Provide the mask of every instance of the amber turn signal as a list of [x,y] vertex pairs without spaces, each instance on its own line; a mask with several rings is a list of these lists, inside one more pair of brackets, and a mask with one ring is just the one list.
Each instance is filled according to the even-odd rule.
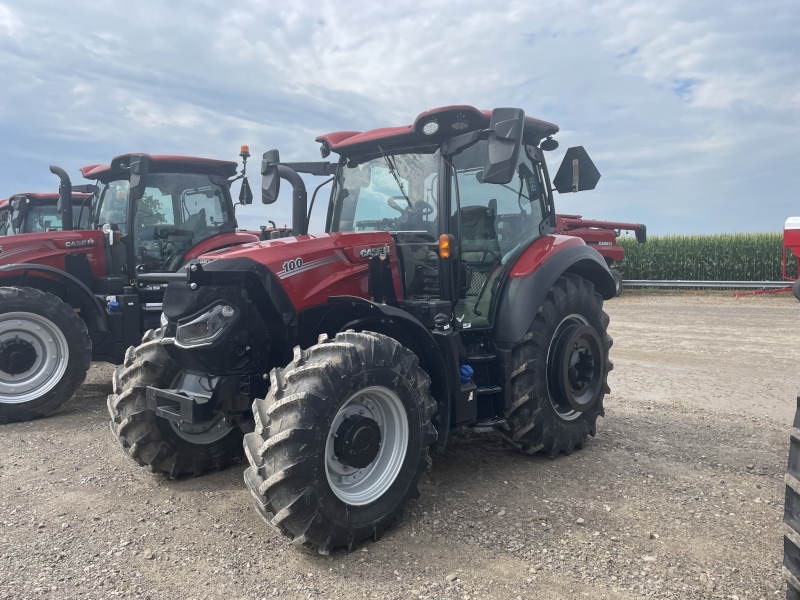
[[442,234],[439,238],[439,257],[445,259],[450,257],[451,248],[450,247],[450,237],[446,234]]

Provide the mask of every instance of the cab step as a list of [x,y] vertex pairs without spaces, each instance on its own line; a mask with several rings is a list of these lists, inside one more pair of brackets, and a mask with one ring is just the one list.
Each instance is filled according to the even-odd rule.
[[487,386],[485,387],[477,387],[475,391],[477,395],[482,395],[495,394],[499,393],[503,390],[501,386]]
[[496,360],[496,354],[475,354],[473,355],[467,355],[466,359],[468,363],[490,362]]

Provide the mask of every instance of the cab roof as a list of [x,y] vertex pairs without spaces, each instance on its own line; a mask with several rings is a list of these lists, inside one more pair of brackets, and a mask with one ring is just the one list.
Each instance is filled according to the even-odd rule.
[[[364,132],[352,131],[343,131],[331,133],[317,137],[316,141],[321,143],[333,152],[343,155],[356,154],[380,143],[390,147],[399,147],[421,142],[440,142],[447,137],[486,128],[490,124],[491,110],[480,110],[468,105],[455,105],[428,110],[418,115],[412,125],[380,128]],[[542,138],[556,134],[560,130],[556,124],[525,116],[525,138],[527,142],[537,144]],[[438,131],[432,135],[424,135],[423,128],[426,124],[433,121],[439,125]]]
[[[25,197],[31,200],[44,204],[50,203],[55,204],[58,202],[59,197],[59,193],[41,193],[25,192],[11,195],[8,199],[0,201],[0,207],[3,203],[7,203],[9,199],[20,197]],[[72,193],[73,199],[80,199],[89,197],[93,194],[79,193]]]
[[103,183],[117,179],[124,179],[128,177],[128,168],[132,157],[139,156],[148,159],[150,172],[159,173],[197,173],[222,176],[228,178],[236,175],[238,168],[237,162],[187,156],[159,155],[152,155],[144,153],[130,153],[115,157],[110,164],[90,165],[81,168],[80,172],[86,179],[99,180]]

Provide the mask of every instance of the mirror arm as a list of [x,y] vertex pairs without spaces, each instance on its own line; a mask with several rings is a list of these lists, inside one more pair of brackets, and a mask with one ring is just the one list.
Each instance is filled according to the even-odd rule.
[[471,132],[450,138],[443,144],[442,153],[445,156],[454,156],[473,145],[482,139],[486,139],[490,130],[486,129]]

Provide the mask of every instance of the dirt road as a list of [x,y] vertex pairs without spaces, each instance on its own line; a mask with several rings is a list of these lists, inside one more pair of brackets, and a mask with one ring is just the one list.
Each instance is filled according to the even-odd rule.
[[724,296],[628,295],[607,304],[615,345],[606,416],[585,450],[554,461],[517,455],[490,433],[468,432],[455,436],[446,456],[435,458],[432,475],[423,478],[422,497],[407,510],[405,522],[375,544],[325,557],[289,545],[257,518],[242,480],[243,466],[193,480],[171,481],[143,470],[125,456],[109,432],[105,400],[112,368],[96,364],[79,396],[52,418],[0,427],[0,598],[459,598],[780,598],[785,592],[781,582],[783,477],[790,425],[800,381],[799,303],[789,297],[734,300]]

